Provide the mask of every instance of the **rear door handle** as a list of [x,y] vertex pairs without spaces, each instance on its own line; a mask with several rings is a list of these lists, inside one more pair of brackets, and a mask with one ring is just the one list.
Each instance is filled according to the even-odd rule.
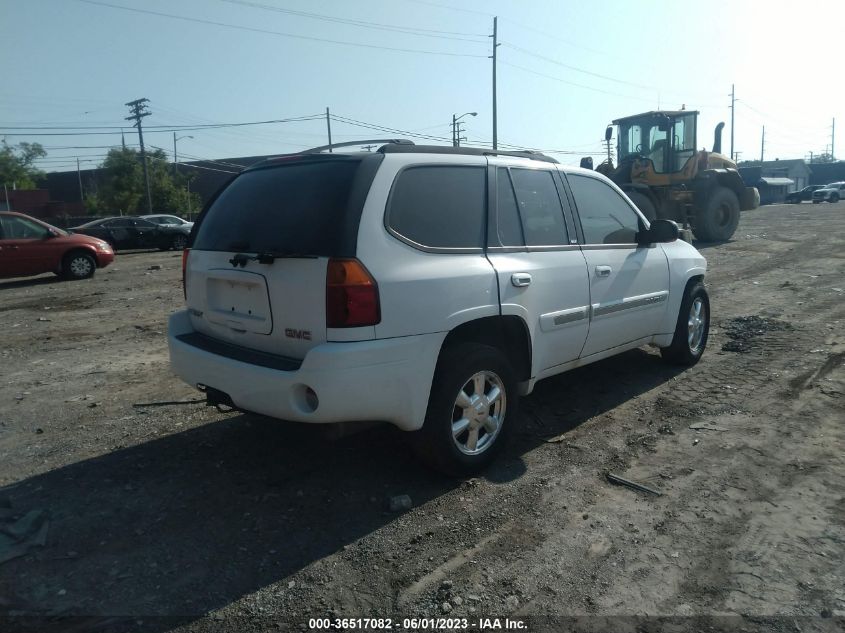
[[525,287],[530,285],[532,281],[531,275],[527,273],[514,273],[511,278],[511,282],[513,286],[518,287]]
[[597,277],[609,277],[612,272],[612,268],[609,266],[595,266],[595,273]]

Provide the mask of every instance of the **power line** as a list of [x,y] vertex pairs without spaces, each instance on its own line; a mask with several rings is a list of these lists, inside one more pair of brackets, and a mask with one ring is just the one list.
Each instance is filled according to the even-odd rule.
[[76,0],[77,2],[155,16],[245,31],[303,40],[374,49],[387,50],[398,52],[414,53],[458,57],[470,57],[483,58],[487,56],[462,53],[425,50],[421,49],[410,49],[336,40],[296,34],[231,24],[198,18],[189,17],[142,9],[111,4],[94,0]]
[[[477,43],[483,43],[483,41],[471,40],[466,37],[478,37],[487,38],[486,34],[481,34],[435,30],[365,21],[313,13],[289,9],[243,0],[219,0],[227,3],[261,9],[285,14],[360,27],[414,35]],[[464,37],[449,37],[451,36],[466,36]]]
[[501,43],[507,47],[522,53],[574,71],[617,83],[643,89],[652,90],[657,91],[656,87],[639,84],[616,78],[566,64],[555,59],[542,55],[521,47],[505,42]]
[[493,14],[480,11],[444,5],[424,0],[408,0],[408,1],[448,10],[456,11],[473,14],[486,16],[487,17],[494,17]]
[[[195,130],[245,126],[304,121],[323,118],[323,113],[290,118],[259,121],[232,123],[188,124],[191,127],[184,127],[185,130]],[[123,130],[128,126],[74,126],[0,126],[0,130],[7,129],[25,130],[25,129],[48,130],[103,130],[107,129],[118,130]],[[172,128],[179,128],[177,129],[168,129],[164,131],[183,131],[178,125],[172,125],[162,124],[147,126],[148,131],[153,129]]]
[[511,67],[542,77],[560,82],[569,85],[600,93],[640,101],[652,103],[653,99],[624,94],[593,87],[570,81],[554,76],[550,75],[508,62],[502,61],[498,63]]

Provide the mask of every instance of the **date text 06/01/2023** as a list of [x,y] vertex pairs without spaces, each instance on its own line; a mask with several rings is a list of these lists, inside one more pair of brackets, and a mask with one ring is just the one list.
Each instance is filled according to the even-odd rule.
[[404,618],[398,621],[391,618],[311,618],[308,622],[308,628],[312,630],[403,630],[407,631],[470,630],[488,631],[505,630],[525,631],[529,628],[523,620],[504,618],[439,618],[424,617],[420,618]]

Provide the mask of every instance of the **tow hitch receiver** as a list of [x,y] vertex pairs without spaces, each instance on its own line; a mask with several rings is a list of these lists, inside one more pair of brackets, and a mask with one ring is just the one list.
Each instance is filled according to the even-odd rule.
[[219,411],[224,412],[237,409],[229,395],[222,391],[199,383],[196,387],[206,395],[206,405],[216,407]]

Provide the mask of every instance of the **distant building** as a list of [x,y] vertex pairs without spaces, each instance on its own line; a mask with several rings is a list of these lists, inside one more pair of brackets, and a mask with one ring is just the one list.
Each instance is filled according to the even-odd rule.
[[826,184],[836,182],[845,181],[845,161],[838,161],[831,163],[813,163],[809,165],[812,173],[810,184]]
[[0,210],[8,210],[17,211],[35,217],[48,220],[62,216],[73,215],[80,215],[84,213],[84,205],[79,202],[65,202],[52,199],[50,190],[44,189],[0,189]]

